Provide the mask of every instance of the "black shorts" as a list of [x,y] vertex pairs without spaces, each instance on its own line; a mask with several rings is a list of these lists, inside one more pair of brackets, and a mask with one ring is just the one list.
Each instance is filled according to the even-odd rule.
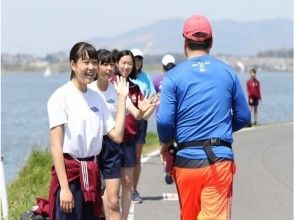
[[147,132],[148,122],[147,120],[142,120],[144,119],[137,121],[137,131],[135,139],[135,144],[145,144],[146,142],[146,136]]
[[120,178],[121,174],[121,169],[122,157],[123,153],[120,145],[112,141],[108,136],[104,136],[103,139],[102,149],[99,155],[99,165],[104,179],[107,179]]
[[[259,103],[259,99],[254,97],[252,98],[249,98],[248,102],[250,106],[258,106]],[[251,101],[249,100],[251,99]]]
[[120,144],[120,146],[122,150],[123,153],[121,166],[125,168],[131,168],[135,167],[136,155],[136,149],[135,142],[132,140],[128,140],[130,141],[125,141]]

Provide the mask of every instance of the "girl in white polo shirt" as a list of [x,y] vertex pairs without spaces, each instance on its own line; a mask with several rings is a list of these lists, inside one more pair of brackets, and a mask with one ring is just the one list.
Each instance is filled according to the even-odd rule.
[[[120,181],[123,156],[122,147],[118,144],[115,143],[108,137],[104,135],[102,149],[99,158],[100,169],[105,183],[105,189],[103,198],[103,202],[106,219],[122,219],[119,202],[119,197]],[[104,100],[113,117],[116,117],[117,107],[117,99],[118,97],[113,84],[108,80],[111,80],[113,76],[113,70],[115,63],[115,57],[109,50],[101,49],[97,51],[98,70],[97,73],[97,80],[91,83],[88,87],[98,92]],[[126,106],[127,114],[130,113],[135,119],[139,120],[143,118],[147,118],[151,115],[156,104],[156,97],[151,97],[147,99],[146,98],[139,102],[138,108],[133,104],[129,97],[127,97]]]
[[97,68],[96,49],[90,44],[83,42],[79,42],[73,46],[70,52],[70,60],[71,74],[70,81],[59,88],[52,94],[48,102],[48,110],[50,129],[51,150],[53,157],[54,165],[52,169],[52,177],[49,194],[50,219],[68,219],[72,220],[95,219],[99,217],[101,209],[101,198],[99,184],[99,166],[96,162],[96,156],[101,152],[102,141],[103,135],[107,135],[109,138],[118,143],[122,142],[124,127],[126,98],[129,91],[128,84],[124,78],[119,77],[114,85],[118,95],[118,105],[116,119],[114,121],[102,98],[93,90],[87,88],[87,84],[91,83],[96,75]]

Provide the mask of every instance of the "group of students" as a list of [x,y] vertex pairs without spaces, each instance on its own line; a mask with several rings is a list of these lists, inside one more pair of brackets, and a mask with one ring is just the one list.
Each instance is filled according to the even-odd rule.
[[131,202],[139,203],[143,201],[136,189],[139,179],[141,168],[141,160],[142,148],[146,141],[147,120],[153,113],[159,102],[159,96],[148,74],[142,71],[144,54],[138,49],[115,51],[111,51],[104,49],[97,50],[93,45],[85,42],[79,42],[72,47],[69,58],[71,70],[70,80],[55,91],[50,97],[47,104],[50,130],[51,149],[53,158],[52,175],[49,192],[49,199],[38,199],[38,205],[34,212],[35,214],[48,215],[51,220],[58,220],[99,219],[102,215],[109,219],[127,219]]

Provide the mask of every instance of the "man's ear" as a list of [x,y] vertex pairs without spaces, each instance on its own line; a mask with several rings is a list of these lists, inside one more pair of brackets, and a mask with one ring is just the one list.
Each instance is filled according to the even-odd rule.
[[211,37],[211,39],[210,43],[209,48],[212,48],[213,42],[213,37]]
[[184,53],[185,57],[189,56],[187,54],[187,41],[185,37],[184,42]]

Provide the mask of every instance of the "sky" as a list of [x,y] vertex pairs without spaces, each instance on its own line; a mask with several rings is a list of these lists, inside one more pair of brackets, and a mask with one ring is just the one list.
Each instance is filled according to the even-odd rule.
[[185,0],[181,1],[175,0],[108,0],[106,1],[92,0],[1,0],[1,53],[14,53],[30,54],[38,56],[44,56],[48,53],[59,51],[65,48],[69,48],[77,42],[86,40],[95,37],[102,37],[113,36],[146,25],[165,19],[178,18],[186,18],[194,14],[202,14],[206,16],[211,20],[217,20],[228,19],[240,22],[245,22],[264,19],[275,18],[287,18],[293,21],[293,4],[292,0],[203,0]]

